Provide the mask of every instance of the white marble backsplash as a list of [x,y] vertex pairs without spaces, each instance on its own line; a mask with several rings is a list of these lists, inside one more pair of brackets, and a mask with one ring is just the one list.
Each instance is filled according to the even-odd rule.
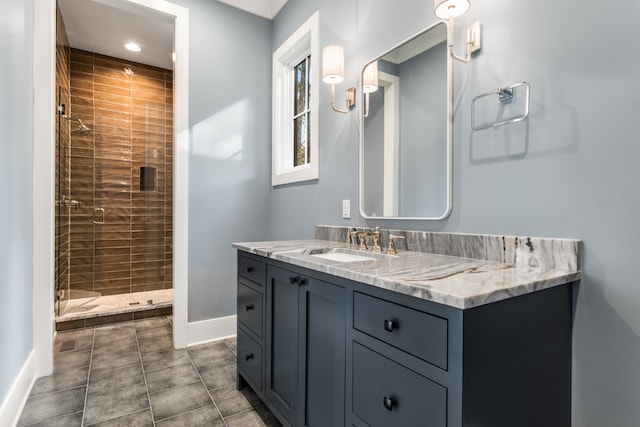
[[[381,246],[387,247],[389,234],[404,236],[405,239],[397,240],[396,244],[397,250],[403,250],[491,261],[495,261],[519,266],[549,269],[559,269],[575,271],[580,271],[580,240],[511,236],[436,232],[390,229],[380,229]],[[320,225],[315,227],[315,239],[344,243],[348,241],[348,230],[365,231],[371,228],[332,226]]]

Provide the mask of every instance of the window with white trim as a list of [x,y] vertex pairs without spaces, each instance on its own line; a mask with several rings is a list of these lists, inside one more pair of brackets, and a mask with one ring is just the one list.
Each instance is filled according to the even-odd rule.
[[317,11],[277,49],[273,56],[273,109],[272,124],[273,128],[272,139],[272,186],[311,180],[319,178],[318,98],[319,84],[318,73],[319,69],[318,36],[319,14]]

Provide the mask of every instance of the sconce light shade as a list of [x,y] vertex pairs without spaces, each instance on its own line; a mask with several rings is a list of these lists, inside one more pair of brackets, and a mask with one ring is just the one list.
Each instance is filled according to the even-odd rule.
[[364,70],[363,75],[363,93],[370,93],[375,92],[378,88],[378,61],[375,61],[367,66]]
[[434,12],[436,16],[442,19],[448,19],[452,17],[457,17],[465,13],[470,7],[470,0],[434,0]]
[[341,83],[344,79],[344,49],[340,46],[333,45],[323,48],[323,56],[322,75],[324,83],[334,84]]

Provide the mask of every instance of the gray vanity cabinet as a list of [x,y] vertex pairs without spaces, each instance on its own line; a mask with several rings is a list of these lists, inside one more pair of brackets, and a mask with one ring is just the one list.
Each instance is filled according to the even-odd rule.
[[335,426],[344,424],[345,388],[345,289],[298,272],[268,264],[267,268],[266,307],[266,377],[265,392],[266,398],[287,422],[296,426]]
[[571,356],[572,284],[546,289],[463,310],[254,255],[238,253],[238,387],[249,384],[284,425],[295,426],[399,427],[403,426],[446,427],[540,427],[571,426]]

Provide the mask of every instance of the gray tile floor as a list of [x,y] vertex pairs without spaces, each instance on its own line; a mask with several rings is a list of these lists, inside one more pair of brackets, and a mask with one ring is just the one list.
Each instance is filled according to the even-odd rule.
[[58,333],[54,341],[54,373],[37,380],[19,421],[18,426],[70,427],[75,426],[201,426],[226,427],[280,426],[279,422],[250,389],[236,390],[236,339],[231,339],[178,350],[173,349],[171,318],[160,317],[94,328]]

